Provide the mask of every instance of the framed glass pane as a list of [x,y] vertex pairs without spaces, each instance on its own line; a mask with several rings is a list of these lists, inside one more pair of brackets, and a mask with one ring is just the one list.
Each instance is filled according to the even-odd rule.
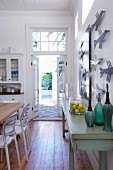
[[48,42],[41,42],[41,51],[48,51]]
[[58,41],[63,42],[61,41],[65,41],[65,32],[58,32]]
[[65,47],[66,41],[65,43],[66,36],[65,38],[66,34],[65,32],[55,32],[51,31],[49,32],[32,32],[32,47],[33,51],[65,51]]
[[48,32],[41,32],[41,41],[48,41]]
[[40,32],[32,32],[32,41],[40,41]]
[[59,93],[64,93],[64,84],[65,80],[64,71],[64,66],[60,66],[59,69]]
[[32,42],[32,45],[33,51],[40,51],[40,42],[34,41],[36,42]]
[[6,59],[0,59],[0,81],[6,81],[7,80],[6,69],[7,69],[6,66]]
[[18,74],[19,76],[18,71],[19,73],[18,63],[18,59],[11,59],[11,81],[18,81],[19,79]]
[[50,32],[49,37],[49,41],[53,41],[56,42],[57,40],[57,32]]
[[58,42],[58,51],[65,51],[65,42]]
[[49,42],[49,51],[57,51],[57,42]]
[[64,65],[64,60],[59,60],[59,65]]
[[[84,97],[87,100],[89,100],[89,90],[91,90],[90,82],[91,82],[90,72],[88,71],[90,71],[89,68],[89,64],[87,64],[85,63],[89,63],[90,59],[91,61],[89,54],[91,53],[91,49],[88,47],[90,47],[89,45],[91,41],[91,37],[90,36],[89,37],[90,33],[88,28],[84,33],[81,39],[80,44],[80,50],[78,51],[82,52],[82,53],[81,52],[79,56],[80,60],[79,75],[79,92],[83,99]],[[83,56],[82,54],[83,52],[85,52]],[[81,45],[82,43],[82,47]]]

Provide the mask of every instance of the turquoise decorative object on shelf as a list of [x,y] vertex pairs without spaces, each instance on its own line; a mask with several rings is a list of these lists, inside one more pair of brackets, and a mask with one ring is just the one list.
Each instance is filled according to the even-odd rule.
[[95,125],[100,125],[98,126],[104,125],[104,117],[102,108],[103,106],[101,103],[101,99],[100,94],[99,92],[97,100],[98,102],[95,107],[94,109],[95,115]]
[[95,123],[95,112],[93,111],[86,111],[85,114],[85,120],[88,127],[93,127]]
[[106,90],[107,88],[106,97],[106,101],[104,105],[103,106],[102,111],[103,109],[104,121],[104,126],[103,130],[108,132],[112,131],[112,118],[113,110],[113,106],[110,102],[108,88],[108,84],[106,84]]

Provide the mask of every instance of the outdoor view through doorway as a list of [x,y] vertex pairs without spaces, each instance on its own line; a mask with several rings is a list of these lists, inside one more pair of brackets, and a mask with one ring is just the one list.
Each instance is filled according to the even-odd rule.
[[[39,102],[36,102],[35,105],[35,120],[38,119],[45,119],[43,120],[52,119],[61,119],[61,115],[62,115],[59,103],[59,95],[58,90],[59,92],[59,85],[61,90],[60,91],[64,93],[64,81],[61,80],[64,80],[64,69],[61,68],[63,68],[60,64],[60,68],[58,63],[62,64],[62,60],[58,60],[59,56],[54,55],[50,56],[49,55],[47,56],[37,56],[38,58],[39,78],[34,80],[39,82],[37,86],[39,86]],[[37,74],[36,76],[33,77],[37,77]],[[36,81],[35,84],[37,84]]]
[[42,118],[58,118],[57,109],[57,73],[56,75],[57,67],[57,58],[54,56],[43,56],[39,57],[39,116],[37,117]]

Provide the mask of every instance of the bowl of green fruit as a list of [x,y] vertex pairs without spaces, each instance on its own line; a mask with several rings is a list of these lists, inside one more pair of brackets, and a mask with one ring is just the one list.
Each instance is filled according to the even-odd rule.
[[70,101],[69,105],[69,109],[70,113],[75,114],[83,114],[85,111],[84,103],[82,101],[76,100],[78,101],[74,100],[76,101]]

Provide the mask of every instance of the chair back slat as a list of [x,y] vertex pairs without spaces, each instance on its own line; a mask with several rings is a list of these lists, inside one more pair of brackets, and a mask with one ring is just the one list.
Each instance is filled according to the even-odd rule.
[[30,104],[28,103],[23,109],[20,119],[21,124],[21,128],[25,127],[28,123],[28,117],[30,108]]
[[7,143],[7,139],[6,141],[7,136],[14,136],[12,135],[16,134],[15,129],[16,118],[16,114],[6,120],[3,125],[3,127],[2,131],[4,143]]

